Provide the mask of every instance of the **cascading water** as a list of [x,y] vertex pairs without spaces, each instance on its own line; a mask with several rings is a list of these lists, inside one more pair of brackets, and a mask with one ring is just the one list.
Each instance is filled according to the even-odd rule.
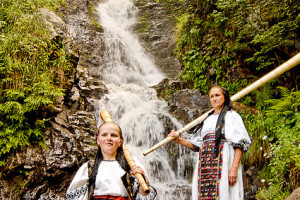
[[[184,177],[184,166],[186,162],[192,162],[193,158],[192,154],[187,150],[178,146],[180,154],[177,163],[177,171],[173,171],[170,160],[170,156],[165,147],[153,152],[145,157],[141,154],[150,147],[165,138],[167,132],[165,128],[166,120],[174,130],[183,127],[173,116],[168,113],[167,103],[157,98],[156,91],[150,87],[160,82],[165,77],[157,68],[149,56],[146,55],[136,36],[132,33],[131,28],[136,22],[136,15],[137,9],[130,0],[108,0],[107,2],[99,4],[97,10],[100,17],[100,24],[104,27],[105,55],[103,61],[100,65],[101,75],[109,91],[109,93],[99,100],[99,110],[97,116],[100,111],[105,109],[109,111],[114,120],[119,124],[123,131],[125,142],[130,152],[144,164],[151,183],[158,191],[157,200],[182,200],[191,198],[190,194],[181,189],[183,185],[186,190],[191,190],[191,184]],[[98,127],[102,121],[98,119]]]

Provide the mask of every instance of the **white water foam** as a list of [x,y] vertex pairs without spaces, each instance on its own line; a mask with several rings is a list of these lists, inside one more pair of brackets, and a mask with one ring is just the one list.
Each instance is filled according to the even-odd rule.
[[[184,194],[179,188],[183,185],[191,188],[191,184],[184,178],[184,165],[187,160],[192,160],[193,154],[178,145],[180,155],[177,161],[178,170],[174,172],[170,165],[170,160],[171,156],[164,147],[161,148],[144,157],[142,153],[149,148],[166,137],[167,134],[164,121],[165,123],[166,119],[173,129],[179,129],[183,125],[175,119],[168,111],[167,102],[157,98],[155,89],[148,87],[155,85],[166,77],[156,66],[150,56],[146,54],[139,41],[132,31],[132,27],[136,22],[136,15],[138,10],[130,0],[109,0],[98,5],[97,10],[100,17],[100,23],[104,30],[105,51],[104,62],[100,64],[101,74],[108,89],[109,93],[99,100],[99,109],[98,113],[102,110],[108,110],[113,118],[122,128],[125,142],[131,154],[137,157],[144,165],[146,169],[152,185],[158,190],[157,200],[190,199],[190,197]],[[103,122],[99,118],[98,126]]]

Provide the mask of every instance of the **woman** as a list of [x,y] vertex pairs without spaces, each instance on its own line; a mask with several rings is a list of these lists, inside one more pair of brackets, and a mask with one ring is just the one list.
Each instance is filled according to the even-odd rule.
[[[173,140],[173,141],[189,148],[195,151],[199,151],[199,157],[193,180],[193,200],[200,199],[238,200],[243,200],[244,198],[242,172],[241,160],[242,152],[247,150],[251,142],[248,134],[241,117],[238,113],[232,110],[233,106],[227,90],[217,86],[213,86],[210,91],[209,96],[211,104],[214,109],[208,116],[193,132],[194,134],[190,140],[185,140],[179,137]],[[176,136],[173,129],[168,136]]]
[[97,139],[97,143],[99,148],[94,162],[85,163],[78,171],[68,189],[66,197],[67,200],[72,199],[87,199],[100,200],[104,199],[111,200],[115,199],[120,200],[150,200],[155,199],[156,193],[155,189],[151,188],[151,193],[147,196],[133,176],[137,173],[142,174],[146,178],[143,166],[134,158],[137,166],[131,170],[124,156],[122,148],[123,139],[120,127],[115,122],[104,122],[99,128]]

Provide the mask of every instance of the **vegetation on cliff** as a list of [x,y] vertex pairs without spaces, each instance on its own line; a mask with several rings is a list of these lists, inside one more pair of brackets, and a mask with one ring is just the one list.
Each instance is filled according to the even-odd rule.
[[[299,1],[283,0],[269,0],[265,1],[253,0],[199,0],[195,1],[179,0],[156,0],[164,5],[168,13],[177,21],[177,53],[183,62],[183,69],[179,77],[186,82],[192,83],[193,87],[207,93],[211,86],[217,84],[228,88],[232,95],[259,78],[300,51],[300,6]],[[299,128],[300,117],[298,112],[300,107],[299,93],[298,89],[299,79],[298,66],[249,95],[243,98],[240,102],[260,110],[260,114],[256,116],[251,114],[243,115],[253,142],[250,150],[246,153],[244,162],[248,166],[256,166],[259,171],[259,178],[261,182],[261,187],[255,196],[259,199],[284,199],[294,189],[299,186],[300,164]]]
[[[254,79],[263,75],[286,60],[299,51],[300,29],[299,2],[295,1],[280,0],[272,1],[226,0],[217,0],[203,1],[199,0],[197,1],[189,1],[188,6],[188,11],[183,13],[178,19],[178,27],[177,50],[183,61],[184,67],[181,78],[186,81],[190,81],[194,83],[194,88],[207,92],[211,85],[217,83],[222,86],[226,86],[234,94]],[[291,81],[285,86],[290,87],[296,87],[298,78],[294,73],[289,75]],[[233,75],[236,70],[240,73],[239,77]]]
[[281,93],[281,98],[277,99],[272,99],[265,102],[269,107],[256,116],[250,114],[245,116],[244,117],[247,128],[252,138],[252,143],[249,150],[245,155],[244,163],[248,166],[255,166],[259,171],[258,177],[262,187],[258,191],[257,195],[258,199],[285,199],[290,193],[290,192],[299,187],[300,161],[300,149],[299,145],[300,119],[299,111],[300,105],[300,91],[290,91],[286,88],[280,87]]
[[63,4],[63,0],[17,0],[13,1],[9,0],[2,0],[0,4],[0,166],[5,164],[5,156],[12,151],[30,144],[42,142],[42,130],[47,119],[42,112],[51,109],[57,97],[64,95],[66,84],[65,75],[71,71],[72,64],[67,55],[61,40],[57,37],[52,38],[47,28],[38,13],[38,9],[42,8],[46,8],[54,10],[58,6]]

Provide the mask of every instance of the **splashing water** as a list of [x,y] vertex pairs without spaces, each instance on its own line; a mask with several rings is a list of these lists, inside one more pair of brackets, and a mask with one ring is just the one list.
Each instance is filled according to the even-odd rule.
[[[115,122],[119,124],[123,131],[124,139],[129,151],[142,162],[145,167],[151,183],[158,191],[157,200],[186,199],[192,198],[179,189],[184,186],[190,190],[191,185],[184,178],[184,165],[187,160],[193,160],[191,153],[187,150],[178,146],[180,154],[177,163],[178,171],[173,171],[170,160],[170,156],[165,147],[158,149],[145,157],[141,153],[166,137],[167,133],[165,129],[166,120],[173,130],[183,127],[173,116],[168,113],[167,103],[157,98],[156,91],[149,87],[158,83],[165,77],[157,68],[149,55],[147,55],[136,37],[132,32],[132,27],[136,22],[136,14],[138,10],[130,0],[109,0],[98,5],[97,10],[100,17],[100,23],[104,30],[105,52],[104,61],[100,65],[101,74],[109,92],[99,100],[99,108],[98,115],[101,110],[108,110]],[[98,119],[98,127],[102,121]]]

